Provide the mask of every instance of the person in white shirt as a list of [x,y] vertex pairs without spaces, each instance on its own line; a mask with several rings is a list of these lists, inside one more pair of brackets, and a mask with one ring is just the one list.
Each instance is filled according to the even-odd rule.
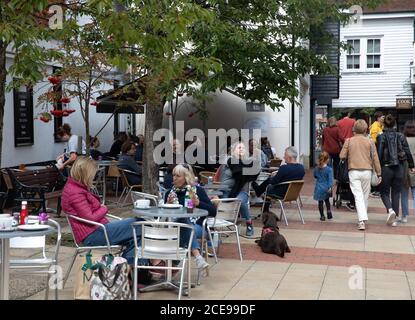
[[76,160],[78,155],[86,155],[86,145],[84,140],[79,136],[71,134],[71,128],[69,124],[65,124],[57,129],[57,136],[61,141],[66,142],[66,147],[64,153],[58,156],[56,159],[59,170],[64,171],[67,166],[72,164]]

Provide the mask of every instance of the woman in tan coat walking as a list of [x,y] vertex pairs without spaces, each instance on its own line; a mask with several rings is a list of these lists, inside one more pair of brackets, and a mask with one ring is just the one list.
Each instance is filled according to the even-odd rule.
[[347,159],[348,163],[350,187],[355,198],[356,206],[358,217],[358,230],[365,230],[365,223],[368,219],[367,211],[368,207],[368,202],[371,186],[371,177],[373,164],[379,179],[381,176],[381,167],[375,145],[367,136],[368,124],[363,120],[357,120],[353,127],[354,136],[346,140],[340,154],[340,159]]

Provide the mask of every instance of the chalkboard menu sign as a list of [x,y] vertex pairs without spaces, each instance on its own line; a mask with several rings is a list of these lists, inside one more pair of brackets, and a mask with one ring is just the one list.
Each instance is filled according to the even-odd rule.
[[14,89],[14,120],[15,142],[15,147],[33,145],[34,141],[33,120],[33,94],[32,89],[24,86]]

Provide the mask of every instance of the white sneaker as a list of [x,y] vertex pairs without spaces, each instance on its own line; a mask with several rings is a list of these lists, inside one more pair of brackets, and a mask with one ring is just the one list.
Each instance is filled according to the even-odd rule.
[[406,216],[402,218],[402,223],[407,223],[408,221],[407,217]]
[[390,225],[393,227],[397,227],[398,226],[398,222],[396,221],[395,221]]
[[358,230],[365,230],[365,225],[364,221],[360,221],[358,224]]
[[204,258],[200,255],[195,259],[196,267],[201,270],[204,269],[205,269],[209,267],[209,265]]
[[396,219],[396,221],[400,223],[402,220],[401,216],[397,216]]
[[387,225],[392,225],[392,224],[396,218],[396,213],[391,209],[389,212],[386,222]]

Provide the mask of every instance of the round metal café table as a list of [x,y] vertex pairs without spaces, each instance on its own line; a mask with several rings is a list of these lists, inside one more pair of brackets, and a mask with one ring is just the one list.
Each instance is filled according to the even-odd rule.
[[0,231],[0,246],[1,250],[0,267],[0,300],[9,300],[9,276],[10,246],[10,239],[18,237],[34,237],[47,235],[57,231],[57,229],[53,227],[49,226],[49,228],[44,230],[30,231],[23,231],[16,228],[15,230],[11,231]]
[[[133,213],[140,217],[153,218],[165,218],[169,221],[180,218],[197,218],[209,215],[208,214],[208,211],[203,209],[195,208],[193,209],[193,213],[187,213],[185,208],[174,209],[158,207],[152,207],[148,209],[144,209],[134,208]],[[167,276],[165,280],[152,285],[147,286],[139,291],[143,291],[141,292],[156,290],[158,289],[171,288],[179,290],[180,286],[172,281],[172,270],[167,270]],[[168,259],[168,266],[171,267],[172,265],[172,261]],[[184,292],[185,296],[188,293]]]

